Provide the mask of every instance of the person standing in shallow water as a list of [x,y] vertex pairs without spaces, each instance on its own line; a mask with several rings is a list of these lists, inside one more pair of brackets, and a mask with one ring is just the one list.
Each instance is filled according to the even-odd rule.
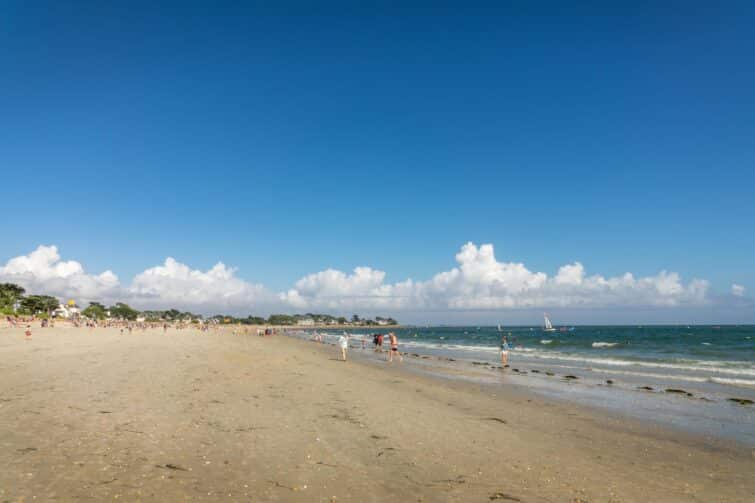
[[500,344],[500,348],[501,362],[503,366],[508,366],[508,354],[510,350],[510,347],[506,336],[502,336]]

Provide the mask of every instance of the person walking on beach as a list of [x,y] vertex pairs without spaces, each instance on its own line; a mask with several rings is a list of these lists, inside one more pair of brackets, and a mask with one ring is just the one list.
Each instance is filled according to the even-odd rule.
[[389,363],[393,361],[394,352],[396,354],[401,362],[403,362],[403,358],[398,349],[398,341],[397,337],[394,332],[390,332],[389,335],[390,344],[391,348],[389,354]]
[[346,362],[346,354],[348,347],[349,340],[349,336],[345,331],[339,338],[338,343],[341,349],[342,356],[342,360]]
[[504,367],[508,367],[508,354],[510,350],[510,347],[506,336],[502,336],[500,344],[500,348],[501,362]]
[[384,336],[383,334],[377,334],[376,339],[376,346],[375,351],[378,352],[382,352],[382,347]]

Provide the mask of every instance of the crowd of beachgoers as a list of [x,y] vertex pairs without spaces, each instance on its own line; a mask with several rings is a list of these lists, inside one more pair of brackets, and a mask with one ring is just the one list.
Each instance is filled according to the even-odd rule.
[[[43,317],[18,315],[6,315],[5,320],[6,326],[16,328],[25,328],[25,337],[32,337],[35,326],[42,329],[55,327],[56,322],[63,325],[78,328],[84,327],[92,329],[103,328],[117,328],[122,333],[132,334],[135,330],[144,332],[151,329],[162,329],[164,333],[171,329],[179,330],[192,329],[197,330],[202,333],[219,330],[222,325],[211,323],[194,323],[159,321],[139,321],[106,319],[102,320],[83,318],[68,320]],[[388,339],[387,361],[391,363],[395,359],[403,363],[403,356],[399,349],[399,340],[395,332],[391,331],[386,333],[376,333],[369,335],[359,335],[361,342],[361,349],[365,349],[368,337],[371,338],[375,352],[382,353],[384,340]],[[270,336],[300,331],[284,327],[264,327],[232,325],[232,335],[247,335]],[[338,338],[336,345],[340,349],[341,359],[346,362],[348,347],[354,347],[350,343],[354,335],[345,331]],[[508,368],[508,355],[511,348],[505,335],[500,341],[500,354],[501,362],[504,368]],[[310,338],[313,342],[326,343],[322,333],[314,329]]]

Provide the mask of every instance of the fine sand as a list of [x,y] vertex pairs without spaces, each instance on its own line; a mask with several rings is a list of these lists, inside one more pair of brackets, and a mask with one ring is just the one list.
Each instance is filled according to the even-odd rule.
[[423,376],[411,371],[412,359],[393,364],[359,361],[359,348],[350,350],[351,361],[340,362],[337,348],[280,336],[233,335],[229,330],[203,333],[193,330],[152,330],[121,335],[118,329],[34,328],[32,340],[24,340],[23,329],[0,328],[0,501],[145,500],[303,501],[638,502],[692,501],[703,502],[755,501],[755,459],[750,447],[671,431],[657,425],[624,419],[603,412],[554,401],[506,385],[492,386]]

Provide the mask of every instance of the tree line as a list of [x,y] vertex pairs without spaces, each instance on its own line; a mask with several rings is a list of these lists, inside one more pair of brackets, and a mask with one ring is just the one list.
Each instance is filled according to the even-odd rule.
[[43,313],[49,316],[59,306],[59,302],[57,298],[46,295],[25,295],[26,291],[23,287],[10,283],[2,283],[0,286],[0,312],[7,314],[38,314]]
[[[329,314],[305,313],[307,314],[272,314],[267,318],[251,315],[245,317],[217,314],[206,318],[206,320],[224,324],[271,325],[297,325],[304,320],[309,320],[318,325],[336,324],[343,325],[374,326],[383,324],[398,325],[397,321],[392,318],[376,317],[375,319],[363,318],[356,314],[349,319],[342,316],[337,317]],[[109,306],[93,300],[80,313],[88,318],[100,320],[110,318],[133,321],[141,317],[148,321],[189,321],[197,322],[205,319],[203,315],[175,309],[138,311],[122,301]],[[0,283],[0,313],[6,314],[37,315],[50,316],[60,305],[58,298],[47,295],[27,295],[23,287],[10,283]]]

